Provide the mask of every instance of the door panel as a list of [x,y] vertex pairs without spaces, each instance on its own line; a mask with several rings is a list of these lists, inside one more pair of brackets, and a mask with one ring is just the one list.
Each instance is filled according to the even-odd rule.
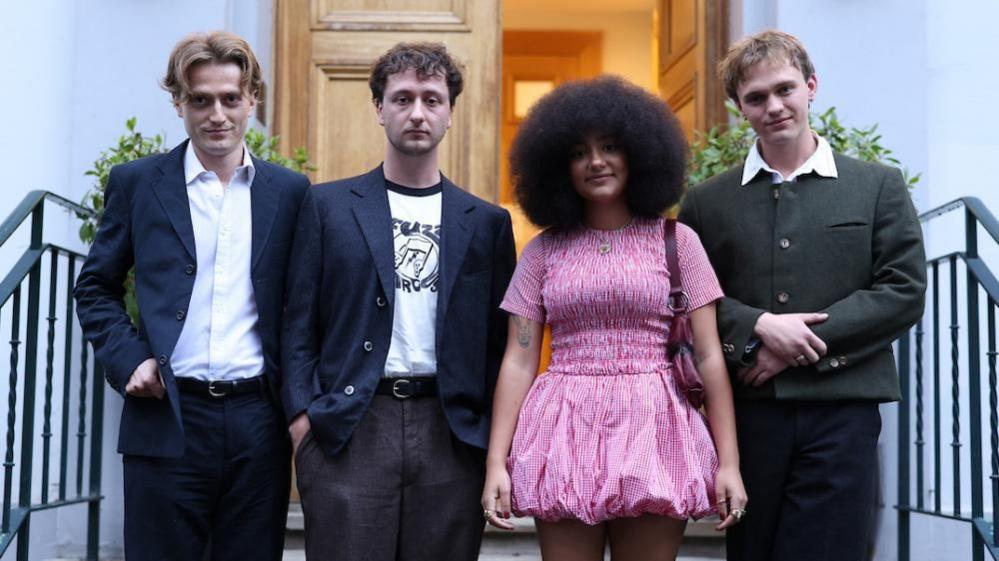
[[318,169],[311,174],[314,183],[362,174],[383,160],[386,140],[376,119],[367,80],[371,65],[389,48],[400,41],[440,41],[464,67],[465,88],[455,105],[451,128],[440,148],[440,169],[457,184],[491,202],[498,198],[499,34],[499,0],[278,0],[276,18],[275,133],[281,135],[281,148],[287,152],[292,146],[306,146]]
[[659,78],[660,93],[676,114],[688,139],[693,140],[695,130],[707,130],[716,125],[726,122],[723,86],[717,78],[715,68],[727,45],[724,0],[659,0],[660,29]]

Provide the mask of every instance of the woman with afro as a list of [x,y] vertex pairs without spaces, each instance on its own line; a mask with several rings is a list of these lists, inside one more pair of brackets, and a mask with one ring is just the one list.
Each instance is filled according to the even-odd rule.
[[[608,540],[614,561],[675,559],[687,519],[720,513],[719,530],[739,522],[747,501],[738,466],[732,396],[716,326],[715,301],[723,295],[697,235],[679,223],[674,230],[682,284],[688,297],[696,360],[704,384],[706,419],[677,386],[665,348],[670,317],[664,211],[679,201],[684,189],[687,144],[676,119],[661,100],[615,77],[564,84],[540,100],[521,125],[510,154],[517,199],[530,221],[545,230],[526,246],[501,307],[510,313],[510,334],[496,389],[482,505],[489,524],[510,529],[510,514],[535,517],[543,557],[549,561],[601,560]],[[544,324],[552,327],[552,360],[547,372],[536,378]]]

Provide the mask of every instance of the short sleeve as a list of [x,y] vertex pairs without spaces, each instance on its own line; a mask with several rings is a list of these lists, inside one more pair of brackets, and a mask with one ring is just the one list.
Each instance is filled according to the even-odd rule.
[[500,307],[511,314],[520,316],[539,323],[545,323],[546,315],[543,302],[542,290],[547,267],[546,260],[545,244],[544,240],[548,234],[542,233],[531,240],[525,247],[521,255]]
[[724,296],[720,284],[697,234],[689,227],[681,223],[677,223],[676,228],[677,243],[680,271],[685,291],[690,300],[690,307],[691,311],[718,300]]

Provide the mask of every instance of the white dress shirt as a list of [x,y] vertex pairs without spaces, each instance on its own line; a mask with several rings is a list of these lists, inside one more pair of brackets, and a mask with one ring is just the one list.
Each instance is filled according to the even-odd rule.
[[195,241],[197,267],[191,299],[182,330],[171,358],[171,365],[175,376],[207,380],[228,380],[249,378],[264,373],[264,361],[261,341],[257,329],[258,315],[251,279],[251,186],[256,171],[244,145],[242,166],[237,167],[228,185],[224,187],[215,173],[205,169],[189,142],[184,158],[184,170]]
[[825,139],[813,132],[813,136],[817,142],[817,148],[809,158],[786,178],[779,172],[767,164],[763,158],[758,148],[758,141],[751,147],[744,165],[741,185],[744,186],[754,179],[761,169],[772,174],[772,183],[792,182],[802,175],[813,172],[821,176],[829,178],[838,178],[838,173],[831,147]]

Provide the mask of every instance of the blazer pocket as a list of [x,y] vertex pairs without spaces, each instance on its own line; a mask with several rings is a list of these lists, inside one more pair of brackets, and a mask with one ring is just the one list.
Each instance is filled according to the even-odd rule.
[[856,230],[865,229],[869,227],[868,222],[864,220],[848,219],[839,220],[826,224],[825,229],[830,232],[836,232]]

